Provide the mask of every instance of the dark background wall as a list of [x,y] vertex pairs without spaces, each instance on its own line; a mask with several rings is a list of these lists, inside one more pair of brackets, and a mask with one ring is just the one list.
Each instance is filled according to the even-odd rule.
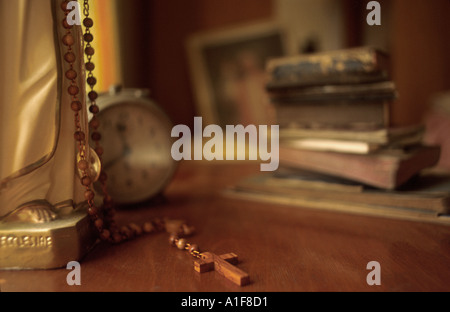
[[[120,35],[122,47],[123,82],[126,87],[141,87],[151,89],[153,97],[168,113],[175,123],[191,126],[196,112],[188,65],[185,43],[188,36],[196,32],[216,29],[241,23],[271,18],[275,16],[275,4],[277,0],[191,0],[187,1],[169,0],[127,0],[118,2],[119,10]],[[415,123],[421,120],[429,106],[430,98],[434,93],[450,89],[450,0],[434,0],[430,1],[418,0],[380,0],[384,15],[390,16],[389,27],[384,27],[389,41],[388,45],[393,61],[393,77],[397,85],[401,96],[393,110],[393,123],[399,125]],[[344,7],[346,37],[345,46],[356,46],[364,43],[363,32],[367,11],[365,7],[368,1],[358,0],[341,0]]]
[[124,86],[150,88],[153,97],[167,112],[175,124],[185,124],[189,126],[193,125],[193,118],[196,114],[194,99],[190,78],[185,44],[188,36],[196,32],[220,28],[251,21],[272,18],[273,10],[272,0],[241,0],[213,1],[209,0],[169,1],[128,0],[119,2],[119,21],[123,26],[121,36],[123,43],[122,55],[124,67],[123,72]]

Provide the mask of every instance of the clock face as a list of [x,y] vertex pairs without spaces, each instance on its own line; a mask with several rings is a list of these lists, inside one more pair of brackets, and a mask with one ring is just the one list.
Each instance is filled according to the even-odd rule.
[[99,131],[102,135],[101,144],[104,150],[103,159],[103,168],[108,176],[107,185],[108,193],[117,203],[128,204],[140,202],[150,198],[160,192],[171,179],[177,164],[171,157],[172,140],[171,135],[171,123],[164,113],[151,103],[141,100],[131,100],[123,102],[118,102],[103,109],[98,116],[100,123]]

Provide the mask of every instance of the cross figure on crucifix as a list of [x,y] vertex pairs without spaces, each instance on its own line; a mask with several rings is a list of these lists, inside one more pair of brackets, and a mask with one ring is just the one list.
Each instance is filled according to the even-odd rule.
[[214,270],[239,286],[243,286],[247,285],[250,281],[249,275],[245,272],[234,266],[238,263],[238,256],[233,253],[224,254],[219,256],[209,252],[201,253],[201,259],[194,262],[194,268],[196,272],[203,273],[208,272]]

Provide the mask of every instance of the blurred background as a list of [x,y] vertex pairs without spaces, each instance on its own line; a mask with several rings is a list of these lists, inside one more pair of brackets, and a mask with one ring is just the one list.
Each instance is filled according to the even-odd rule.
[[[428,120],[437,106],[443,108],[437,115],[448,114],[448,99],[445,95],[450,89],[450,0],[380,0],[382,26],[367,26],[367,1],[359,0],[191,0],[187,1],[141,0],[96,0],[94,14],[98,16],[99,62],[100,89],[106,90],[110,84],[120,83],[125,87],[149,88],[153,99],[164,109],[175,124],[183,124],[193,127],[193,116],[203,116],[210,121],[220,119],[231,122],[223,117],[214,80],[246,75],[252,75],[254,85],[245,82],[245,90],[262,90],[257,84],[263,85],[264,58],[275,56],[324,51],[366,45],[375,46],[390,53],[392,61],[392,75],[400,95],[393,108],[392,115],[392,125],[408,125]],[[231,96],[242,98],[238,84],[223,83],[222,97],[224,101]],[[228,48],[235,66],[223,63],[212,64],[214,57],[218,57]],[[450,128],[447,121],[447,130],[437,129],[428,140],[444,140],[442,132],[449,133]],[[251,48],[257,46],[259,59],[249,57]],[[238,57],[241,67],[237,69]],[[256,82],[261,75],[262,81]]]

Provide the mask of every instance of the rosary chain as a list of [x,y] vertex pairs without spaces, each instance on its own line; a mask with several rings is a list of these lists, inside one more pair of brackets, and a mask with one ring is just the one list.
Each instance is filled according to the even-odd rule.
[[[66,76],[70,81],[68,92],[71,98],[71,108],[74,112],[75,133],[74,134],[79,155],[77,166],[82,174],[81,182],[85,189],[84,195],[88,205],[87,212],[98,232],[100,240],[118,243],[144,233],[149,233],[161,231],[165,229],[165,224],[163,220],[157,219],[145,223],[141,226],[131,223],[120,228],[115,224],[113,202],[107,191],[106,184],[107,177],[105,172],[102,171],[99,178],[103,193],[103,204],[102,209],[97,208],[94,200],[95,194],[92,189],[93,181],[90,175],[89,169],[90,165],[87,156],[88,139],[81,125],[81,112],[83,108],[83,104],[79,97],[80,89],[77,83],[77,78],[78,74],[75,69],[75,65],[77,61],[77,57],[73,49],[75,42],[75,38],[72,33],[73,26],[68,23],[67,19],[69,12],[67,8],[69,0],[61,1],[61,7],[65,14],[65,17],[62,23],[66,31],[62,39],[63,44],[68,48],[65,52],[64,59],[67,63],[69,68],[66,72]],[[89,110],[93,115],[89,125],[92,130],[91,138],[95,143],[95,150],[101,161],[103,153],[103,149],[100,144],[101,136],[98,130],[100,124],[96,115],[100,112],[96,102],[98,95],[94,88],[97,82],[93,74],[95,66],[92,60],[95,51],[91,44],[94,38],[90,30],[94,24],[92,19],[89,17],[90,13],[89,0],[84,0],[84,8],[83,12],[85,16],[83,22],[85,29],[83,36],[85,45],[84,52],[87,60],[84,65],[88,73],[86,81],[90,89],[88,96],[90,102],[89,106]]]
[[[173,246],[178,248],[178,249],[187,251],[193,257],[198,259],[202,259],[203,254],[199,251],[199,246],[196,244],[192,244],[187,242],[185,238],[181,238],[176,234],[172,234],[169,239],[169,243]],[[184,233],[180,233],[181,236]]]
[[[81,183],[85,188],[84,196],[88,205],[87,212],[98,232],[101,240],[113,243],[119,243],[137,236],[144,234],[166,231],[168,227],[165,220],[157,218],[152,221],[146,222],[141,226],[134,223],[130,223],[119,228],[114,219],[115,212],[113,200],[108,193],[106,184],[107,176],[105,172],[101,170],[99,180],[103,194],[103,202],[102,209],[96,207],[94,200],[95,194],[92,188],[94,182],[90,175],[90,167],[88,159],[88,139],[81,125],[81,112],[83,108],[82,102],[79,98],[80,89],[77,83],[77,74],[75,67],[77,57],[73,49],[75,38],[72,33],[73,26],[68,23],[67,19],[69,12],[67,8],[69,1],[65,0],[60,5],[66,16],[62,23],[66,31],[61,41],[68,48],[63,59],[70,65],[65,75],[70,81],[68,92],[71,98],[71,108],[74,112],[75,138],[79,156],[77,166],[82,174]],[[90,31],[94,24],[90,16],[89,0],[84,0],[84,16],[83,23],[85,30],[83,37],[85,45],[84,50],[86,61],[84,65],[87,73],[86,82],[90,90],[88,94],[89,104],[89,110],[93,116],[88,124],[92,131],[91,138],[95,145],[95,151],[102,163],[103,148],[100,143],[101,135],[98,131],[100,124],[98,117],[99,108],[96,102],[98,95],[94,88],[98,82],[93,73],[95,66],[92,60],[95,51],[91,44],[95,38]],[[202,257],[195,244],[187,244],[182,247],[187,248],[193,256]],[[189,235],[194,231],[184,223],[177,231],[178,235]]]

